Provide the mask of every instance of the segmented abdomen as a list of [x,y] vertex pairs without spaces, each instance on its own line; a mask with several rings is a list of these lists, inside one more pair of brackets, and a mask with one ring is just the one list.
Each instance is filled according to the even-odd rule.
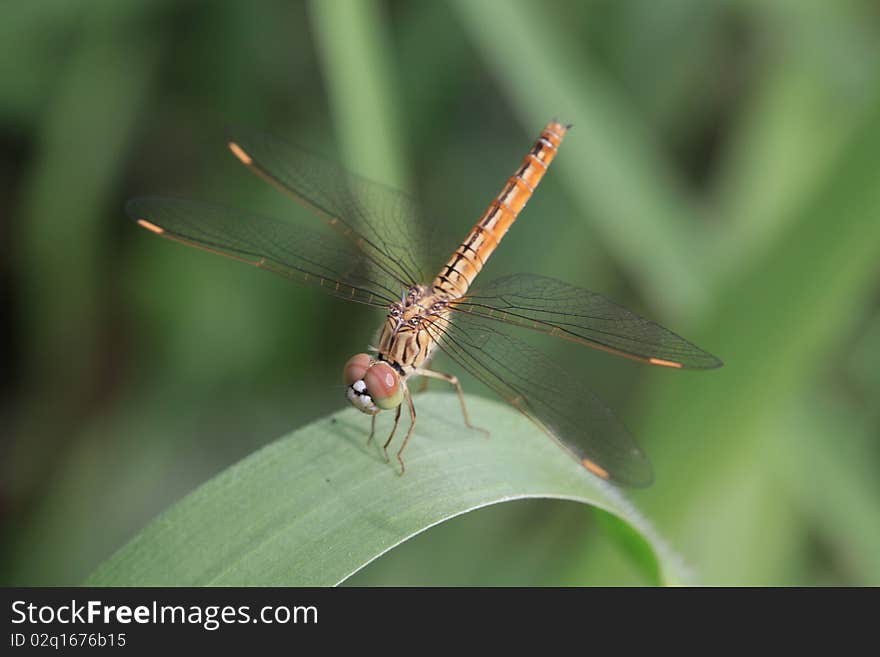
[[515,173],[510,177],[505,185],[434,280],[432,289],[458,297],[463,296],[477,275],[486,263],[531,196],[556,154],[558,148],[569,126],[551,120],[543,130]]

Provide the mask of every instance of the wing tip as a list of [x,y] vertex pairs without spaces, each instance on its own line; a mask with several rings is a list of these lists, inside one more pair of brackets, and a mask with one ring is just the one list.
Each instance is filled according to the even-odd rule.
[[587,458],[581,458],[581,465],[591,473],[605,480],[610,480],[611,477],[608,471]]
[[653,365],[681,369],[685,366],[681,363],[667,360],[653,357],[649,357],[648,362]]
[[239,144],[232,140],[230,140],[226,143],[229,149],[237,159],[247,166],[251,166],[253,164],[253,160],[243,148]]
[[157,225],[152,223],[145,219],[141,218],[136,218],[136,223],[149,231],[154,233],[158,235],[162,235],[165,231],[164,229]]
[[644,461],[645,467],[643,472],[639,472],[636,476],[622,477],[613,476],[609,471],[587,458],[581,458],[580,463],[585,469],[594,475],[607,482],[633,488],[646,488],[652,485],[654,479],[653,470],[647,460]]
[[707,352],[703,352],[704,359],[700,364],[688,366],[689,368],[707,370],[718,369],[724,365],[723,361],[715,356]]
[[649,488],[654,482],[654,473],[650,463],[646,461],[646,471],[638,476],[638,477],[628,481],[626,485],[632,488]]
[[724,365],[723,361],[708,352],[701,352],[699,361],[692,359],[691,362],[681,362],[652,357],[647,357],[647,362],[652,365],[660,366],[675,369],[688,369],[707,370],[718,369]]
[[166,232],[164,228],[144,218],[143,208],[141,202],[145,199],[137,198],[130,198],[125,205],[125,213],[140,226],[155,234],[161,235]]

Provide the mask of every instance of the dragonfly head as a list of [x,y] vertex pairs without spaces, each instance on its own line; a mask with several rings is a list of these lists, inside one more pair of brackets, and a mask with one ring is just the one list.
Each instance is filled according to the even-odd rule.
[[343,374],[345,383],[347,387],[346,394],[349,401],[362,412],[373,415],[382,410],[388,410],[396,408],[403,402],[403,388],[398,372],[387,363],[373,359],[367,354],[362,353],[351,358],[345,365]]

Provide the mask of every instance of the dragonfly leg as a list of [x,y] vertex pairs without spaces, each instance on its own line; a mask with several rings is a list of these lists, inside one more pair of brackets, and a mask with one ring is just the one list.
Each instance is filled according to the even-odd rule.
[[425,377],[425,381],[428,378],[434,378],[443,380],[447,382],[455,388],[457,392],[461,406],[465,424],[468,428],[482,432],[487,438],[491,433],[487,430],[476,426],[471,423],[467,409],[461,385],[458,378],[456,376],[424,369],[417,369],[416,373]]
[[[411,419],[411,423],[401,447],[397,453],[397,458],[401,467],[400,475],[403,475],[405,471],[405,465],[402,458],[402,454],[410,439],[416,423],[416,413],[409,390],[404,386],[404,392]],[[400,411],[400,405],[397,410]]]
[[386,462],[390,461],[387,449],[391,442],[397,429],[401,413],[401,406],[398,406],[396,410],[393,426],[390,434],[383,446],[383,450]]
[[429,377],[422,377],[418,389],[416,390],[416,394],[420,394],[425,392],[428,387]]
[[371,419],[371,430],[366,444],[369,446],[374,437],[375,433],[376,425],[376,419],[378,412],[372,414]]

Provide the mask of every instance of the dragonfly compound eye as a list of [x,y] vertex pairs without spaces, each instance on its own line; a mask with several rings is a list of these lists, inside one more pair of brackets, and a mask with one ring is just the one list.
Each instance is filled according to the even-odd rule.
[[366,390],[373,402],[379,409],[386,410],[397,408],[403,402],[403,390],[398,373],[391,366],[384,362],[378,362],[369,369],[364,378]]
[[347,399],[359,410],[368,414],[376,414],[379,410],[368,393],[366,384],[364,380],[373,362],[368,354],[358,354],[350,359],[345,365],[343,373],[344,382],[348,386],[346,392]]
[[345,364],[343,374],[345,385],[352,386],[355,382],[363,380],[369,368],[371,367],[373,360],[368,354],[362,353],[354,356]]

